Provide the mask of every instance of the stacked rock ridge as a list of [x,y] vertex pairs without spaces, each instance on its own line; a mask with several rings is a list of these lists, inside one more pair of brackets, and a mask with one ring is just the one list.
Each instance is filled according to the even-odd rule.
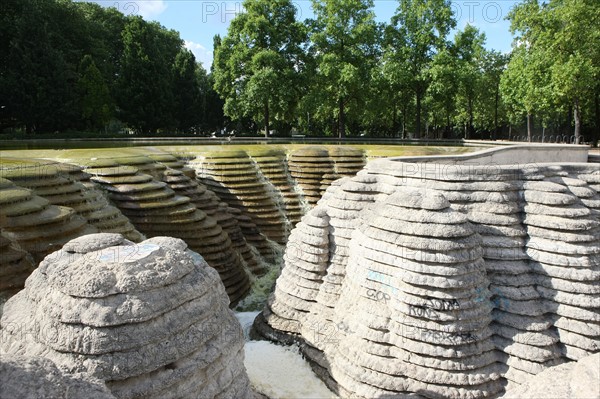
[[278,190],[281,196],[282,202],[280,206],[284,209],[287,220],[291,228],[287,228],[290,230],[299,222],[304,213],[304,209],[303,198],[296,189],[297,184],[288,171],[286,153],[282,150],[263,150],[252,149],[247,151],[252,159],[259,167],[263,176]]
[[156,237],[135,245],[117,234],[97,234],[78,238],[69,242],[59,251],[47,257],[27,280],[25,289],[6,302],[2,319],[0,355],[9,354],[46,357],[67,373],[85,373],[104,381],[115,397],[122,398],[182,398],[186,397],[237,398],[251,397],[248,378],[243,365],[243,336],[241,327],[228,307],[229,302],[218,273],[197,254],[189,250],[182,240],[166,237]]
[[41,357],[30,357],[15,355],[5,355],[0,358],[0,399],[31,398],[46,398],[67,399],[71,398],[106,399],[115,399],[103,382],[83,373],[74,375],[62,372],[52,361]]
[[[76,214],[87,220],[88,224],[96,228],[98,232],[123,234],[127,239],[137,242],[142,241],[144,238],[118,209],[110,205],[102,192],[89,182],[90,175],[83,172],[82,167],[70,164],[54,162],[43,160],[33,160],[11,159],[12,163],[17,166],[3,168],[0,172],[0,176],[10,180],[18,186],[30,189],[35,194],[47,200],[53,205],[68,207],[74,210]],[[6,157],[3,161],[7,161]]]
[[25,281],[34,269],[34,262],[30,255],[19,247],[18,244],[0,233],[0,304],[11,296],[15,294],[24,287]]
[[[149,237],[160,236],[170,236],[182,239],[195,251],[201,254],[210,265],[218,271],[230,297],[232,308],[250,291],[249,275],[238,252],[234,250],[230,237],[222,228],[215,219],[196,207],[189,197],[180,195],[165,182],[160,181],[153,176],[139,172],[136,167],[119,165],[110,159],[105,159],[88,166],[86,171],[92,175],[91,180],[106,190],[108,198],[112,201],[140,232]],[[153,170],[159,177],[164,177],[165,167],[145,165],[146,170]]]
[[291,175],[297,182],[299,187],[307,202],[312,206],[316,204],[328,188],[333,182],[341,177],[354,175],[364,167],[364,151],[350,147],[335,147],[330,150],[323,146],[308,146],[289,153],[288,164]]
[[262,275],[266,271],[258,257],[247,242],[245,237],[234,214],[236,211],[225,203],[220,201],[215,194],[180,170],[171,169],[167,169],[163,175],[162,181],[166,182],[173,191],[179,195],[190,198],[191,202],[200,210],[206,213],[207,216],[214,218],[217,223],[229,237],[235,250],[243,261],[246,268],[254,275]]
[[517,386],[513,389],[508,389],[506,393],[501,397],[504,399],[549,399],[600,398],[600,352],[586,357],[575,362],[571,362],[550,368],[533,377],[529,377],[522,385]]
[[252,219],[261,232],[269,239],[279,244],[285,244],[287,237],[286,218],[284,212],[281,193],[262,173],[259,167],[248,155],[245,151],[218,151],[203,154],[188,164],[195,169],[198,180],[216,194],[231,207],[237,208]]
[[[279,342],[299,341],[314,370],[339,394],[355,397],[387,397],[400,394],[427,397],[475,398],[497,396],[509,385],[517,385],[547,368],[600,352],[600,290],[600,238],[598,234],[598,184],[600,173],[592,164],[570,164],[512,165],[488,167],[436,164],[409,164],[391,160],[372,161],[357,177],[337,180],[291,234],[286,250],[286,264],[266,307],[254,323],[254,333]],[[330,257],[317,257],[316,249]]]
[[57,206],[53,205],[46,199],[36,195],[31,190],[17,186],[9,180],[0,177],[0,227],[5,237],[17,243],[21,249],[31,254],[35,262],[41,261],[45,256],[58,249],[69,240],[90,233],[96,233],[97,229],[89,224],[70,207]]

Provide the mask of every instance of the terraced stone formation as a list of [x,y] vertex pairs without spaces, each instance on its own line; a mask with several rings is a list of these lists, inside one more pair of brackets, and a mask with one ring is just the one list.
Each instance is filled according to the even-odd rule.
[[23,288],[25,281],[34,269],[34,262],[31,256],[20,248],[16,242],[10,239],[3,234],[0,234],[0,304]]
[[494,397],[548,368],[600,352],[600,225],[598,209],[600,174],[594,164],[551,164],[476,166],[373,160],[357,177],[341,179],[328,188],[323,197],[292,231],[284,256],[285,266],[265,309],[254,323],[254,334],[282,343],[300,342],[315,371],[340,395],[355,397],[389,397],[401,394],[432,398]]
[[48,254],[59,249],[69,240],[86,234],[98,232],[96,228],[88,224],[84,218],[78,215],[72,208],[53,205],[46,199],[36,195],[32,190],[17,186],[9,180],[0,177],[0,227],[5,237],[17,243],[21,249],[31,254],[35,263],[39,262]]
[[345,147],[335,147],[330,150],[322,146],[309,146],[292,152],[289,156],[289,169],[293,178],[297,181],[301,191],[309,204],[314,206],[333,182],[341,177],[354,175],[364,167],[365,163],[365,155],[361,150]]
[[252,398],[252,393],[243,363],[244,333],[229,306],[229,300],[216,272],[197,254],[189,250],[183,240],[167,237],[157,237],[135,244],[116,234],[96,234],[73,240],[44,260],[27,281],[26,287],[5,304],[0,335],[0,356],[41,356],[53,362],[63,371],[71,374],[86,373],[105,382],[116,398],[188,398],[207,397]]
[[[239,254],[234,250],[229,235],[221,227],[216,220],[197,208],[189,197],[179,195],[164,182],[156,180],[153,176],[141,173],[135,167],[127,165],[119,165],[115,159],[115,165],[107,166],[108,160],[104,160],[101,167],[90,166],[85,170],[92,175],[91,180],[107,191],[110,199],[136,227],[148,237],[169,236],[184,239],[191,248],[202,255],[210,265],[218,271],[229,295],[233,307],[250,289],[249,277]],[[165,169],[156,166],[151,168],[146,166],[145,170],[151,170],[162,178]]]
[[92,378],[85,374],[68,374],[63,372],[50,360],[40,357],[30,357],[14,355],[4,355],[0,360],[0,397],[5,398],[76,398],[103,399],[115,399],[102,381]]
[[305,212],[305,207],[303,203],[303,199],[297,188],[297,183],[290,174],[287,164],[287,154],[282,150],[274,150],[256,149],[247,151],[248,154],[260,169],[262,174],[278,191],[278,198],[281,196],[280,205],[284,211],[287,220],[286,227],[288,234],[291,229],[298,222]]
[[284,244],[287,238],[286,229],[286,221],[284,211],[281,206],[282,200],[281,195],[275,187],[263,176],[261,171],[244,151],[221,151],[202,155],[189,164],[195,169],[199,181],[205,185],[229,205],[238,209],[244,214],[250,216],[260,231],[269,239],[279,244]]
[[246,240],[244,234],[236,217],[238,209],[229,207],[225,202],[221,202],[215,193],[206,189],[206,187],[189,177],[181,170],[168,169],[164,172],[162,180],[179,195],[185,196],[189,198],[196,208],[206,213],[207,217],[214,218],[217,223],[228,235],[232,243],[232,247],[238,254],[243,261],[244,267],[250,271],[254,276],[261,276],[266,270],[260,258],[252,249]]
[[[2,232],[37,262],[72,238],[92,232],[118,233],[135,242],[158,235],[169,235],[183,239],[219,271],[234,304],[247,294],[252,279],[280,267],[283,247],[293,227],[338,177],[354,174],[365,164],[365,151],[346,147],[309,147],[291,151],[278,147],[251,147],[246,150],[207,150],[182,148],[171,153],[158,147],[87,150],[68,150],[52,152],[54,159],[16,158],[4,157],[0,162],[0,174],[15,185],[1,191],[11,217],[0,220]],[[12,194],[31,190],[32,198]],[[45,218],[36,219],[35,215],[48,207]],[[306,177],[316,175],[320,177],[316,183]],[[39,224],[46,227],[44,231],[36,231]],[[13,214],[22,218],[12,220]],[[311,192],[313,182],[316,188]]]
[[31,189],[33,193],[48,200],[53,205],[67,207],[73,209],[77,215],[82,216],[92,226],[101,232],[122,234],[132,241],[139,242],[144,238],[133,226],[125,216],[115,207],[110,205],[100,190],[89,182],[90,175],[84,172],[82,167],[76,165],[46,161],[32,161],[13,159],[12,162],[19,165],[13,168],[5,168],[0,170],[0,176],[10,180],[18,186]]

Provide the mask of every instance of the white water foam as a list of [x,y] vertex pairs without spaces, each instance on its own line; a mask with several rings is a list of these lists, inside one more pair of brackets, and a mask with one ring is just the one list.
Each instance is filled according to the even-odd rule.
[[[254,390],[271,398],[300,399],[321,399],[338,398],[335,394],[328,390],[324,383],[315,376],[307,362],[303,359],[296,346],[287,347],[281,346],[265,341],[247,341],[245,347],[245,359],[244,363]],[[244,334],[248,340],[247,334],[258,312],[235,313],[244,330]]]

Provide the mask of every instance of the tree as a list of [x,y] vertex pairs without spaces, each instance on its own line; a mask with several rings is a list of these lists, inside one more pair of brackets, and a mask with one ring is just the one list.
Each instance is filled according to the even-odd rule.
[[87,128],[99,129],[105,126],[109,121],[113,113],[114,106],[109,91],[108,87],[102,75],[90,55],[85,55],[80,64],[78,86],[80,98],[81,116]]
[[225,101],[224,112],[233,119],[240,119],[247,115],[258,121],[261,116],[265,127],[265,137],[269,135],[271,120],[291,122],[301,93],[300,88],[299,73],[303,68],[302,45],[306,36],[304,26],[295,20],[296,10],[291,0],[245,0],[243,4],[246,12],[238,15],[232,20],[227,35],[216,45],[213,74],[216,90]]
[[410,77],[407,83],[414,95],[416,107],[415,138],[419,138],[421,133],[421,123],[422,101],[429,84],[429,80],[427,70],[436,51],[439,51],[445,47],[445,39],[448,33],[456,24],[453,18],[449,0],[399,0],[399,6],[391,21],[391,29],[397,31],[395,35],[401,39],[403,46],[395,48],[388,46],[387,51],[393,53],[387,57],[394,60],[398,68],[405,69],[409,73],[404,75]]
[[78,111],[76,86],[77,78],[77,67],[82,55],[74,33],[80,31],[83,20],[72,5],[44,0],[7,0],[2,2],[0,12],[1,55],[0,106],[4,107],[2,119],[24,127],[28,133],[61,130],[78,124],[80,115]]
[[[500,94],[500,83],[502,75],[505,71],[508,60],[508,56],[496,51],[493,50],[484,52],[483,65],[483,72],[482,83],[480,87],[480,101],[476,107],[476,124],[491,129],[491,139],[496,140],[499,132],[500,120],[505,120],[504,105]],[[489,121],[493,121],[493,125],[490,126]]]
[[[532,112],[538,109],[560,108],[561,104],[568,103],[573,113],[575,142],[579,143],[581,138],[582,106],[586,98],[592,97],[597,83],[600,79],[600,31],[597,27],[600,19],[600,9],[593,0],[552,0],[548,3],[540,5],[537,0],[528,0],[515,8],[509,16],[511,23],[511,31],[516,35],[516,44],[504,84],[504,91],[512,102],[516,102],[512,94],[521,91],[524,98],[523,104],[528,116],[528,127],[531,126]],[[525,87],[516,87],[523,82]],[[523,73],[526,79],[518,77]]]
[[539,40],[547,47],[549,56],[553,58],[551,70],[551,82],[553,95],[559,100],[569,101],[573,108],[575,142],[579,145],[581,138],[582,112],[582,106],[585,97],[593,96],[595,87],[600,79],[600,30],[598,26],[600,19],[600,8],[596,2],[588,0],[555,0],[548,3],[546,16],[547,24],[552,28],[544,30]]
[[311,98],[318,100],[314,113],[317,118],[325,119],[332,114],[337,118],[338,136],[343,139],[346,135],[346,116],[348,107],[353,107],[357,112],[369,94],[371,73],[376,64],[378,51],[377,44],[378,31],[372,10],[373,0],[312,0],[313,8],[316,19],[308,22],[311,26],[310,41],[312,45],[310,51],[315,60],[314,84],[311,89]]
[[548,70],[545,60],[537,54],[526,50],[526,44],[520,44],[513,49],[506,71],[502,76],[500,85],[503,101],[507,104],[511,123],[515,124],[524,116],[526,116],[528,141],[531,141],[533,133],[533,120],[534,114],[543,112],[548,98],[547,90],[548,88]]
[[469,24],[461,31],[457,32],[454,39],[454,45],[452,48],[456,61],[456,71],[458,83],[457,109],[458,111],[457,122],[465,126],[465,138],[471,138],[474,132],[474,109],[476,97],[481,91],[483,74],[482,74],[485,51],[484,47],[485,41],[485,34],[480,33],[478,29]]
[[87,35],[90,42],[89,46],[85,50],[85,54],[91,55],[96,65],[101,72],[109,88],[111,95],[114,101],[116,89],[117,79],[121,66],[122,55],[124,48],[123,44],[122,33],[129,19],[115,8],[111,7],[103,7],[98,4],[89,2],[78,2],[72,3],[79,8],[85,19],[87,27]]
[[458,76],[457,60],[451,53],[449,49],[443,49],[434,56],[431,66],[428,71],[429,79],[431,83],[428,88],[428,97],[433,114],[440,114],[439,120],[443,120],[445,124],[444,131],[444,136],[448,137],[452,128],[453,121],[456,108],[456,99],[458,87]]
[[201,117],[201,102],[200,82],[197,75],[197,68],[203,68],[198,65],[192,52],[186,49],[181,49],[177,55],[173,67],[173,86],[174,108],[174,118],[177,128],[181,132],[188,132],[198,127]]
[[[402,138],[405,138],[407,128],[408,116],[414,105],[414,99],[412,93],[412,76],[405,53],[398,50],[406,47],[406,42],[405,38],[398,29],[390,25],[386,25],[383,30],[382,54],[379,68],[380,68],[383,79],[382,86],[387,88],[384,92],[384,98],[387,99],[386,109],[391,109],[393,122],[398,120],[397,112],[401,112],[402,126],[401,132]],[[394,126],[393,130],[397,132],[398,126]]]
[[125,27],[122,34],[124,46],[119,74],[117,89],[118,106],[122,120],[126,122],[140,132],[154,133],[161,128],[168,128],[174,126],[173,113],[172,66],[183,45],[183,42],[175,31],[168,31],[157,23],[148,23],[140,17],[132,17]]

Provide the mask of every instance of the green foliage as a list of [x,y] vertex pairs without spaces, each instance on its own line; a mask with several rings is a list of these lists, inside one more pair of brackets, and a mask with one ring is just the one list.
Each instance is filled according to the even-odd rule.
[[388,25],[374,22],[373,0],[312,0],[315,18],[299,23],[292,0],[244,0],[245,12],[233,18],[226,37],[214,37],[214,62],[208,73],[184,47],[178,33],[138,17],[125,16],[114,8],[69,0],[2,0],[0,10],[0,130],[13,134],[24,131],[30,134],[82,130],[107,133],[126,127],[140,133],[164,134],[207,133],[227,127],[241,134],[275,130],[281,135],[294,129],[306,134],[349,135],[444,138],[497,138],[514,127],[520,137],[525,122],[530,139],[542,132],[555,136],[572,135],[578,140],[600,139],[600,9],[594,0],[524,0],[508,15],[515,38],[511,54],[502,54],[485,48],[485,36],[470,24],[448,37],[456,24],[448,0],[398,0],[398,9]]
[[392,17],[391,24],[387,31],[387,44],[384,57],[388,58],[391,68],[396,68],[403,71],[394,75],[401,81],[392,78],[391,83],[399,86],[408,88],[413,93],[416,107],[416,120],[414,128],[414,137],[419,138],[421,134],[421,123],[422,101],[430,82],[428,70],[435,54],[446,47],[446,36],[456,23],[452,15],[449,0],[400,0],[396,14]]
[[496,51],[487,51],[483,54],[482,65],[483,75],[480,81],[479,95],[475,105],[474,124],[492,132],[490,138],[495,139],[498,133],[500,123],[506,120],[506,107],[501,97],[500,88],[501,78],[508,62],[508,56]]
[[310,53],[314,60],[314,70],[311,77],[313,81],[309,98],[320,99],[306,103],[304,109],[314,115],[313,119],[320,120],[324,122],[333,117],[337,119],[337,132],[340,137],[345,137],[346,123],[346,115],[358,115],[370,94],[371,72],[377,62],[378,50],[378,28],[374,20],[372,0],[313,0],[312,4],[316,19],[308,22],[311,28],[310,37]]
[[91,56],[86,54],[80,63],[79,72],[78,88],[80,97],[81,117],[85,124],[87,129],[98,130],[102,129],[110,120],[113,115],[114,108],[108,87],[100,71],[96,66]]
[[155,133],[160,127],[173,128],[175,124],[173,116],[174,93],[171,89],[172,75],[172,66],[179,49],[184,45],[176,32],[164,30],[158,23],[147,23],[140,17],[132,17],[122,32],[124,47],[119,76],[117,84],[120,115],[121,119],[140,132],[148,132]]
[[459,31],[455,36],[453,50],[456,62],[456,74],[458,81],[457,113],[456,122],[460,125],[465,126],[465,138],[472,136],[474,132],[474,109],[476,100],[482,86],[483,75],[481,71],[483,67],[484,58],[486,53],[484,47],[485,39],[485,35],[479,32],[478,29],[468,24],[463,31]]
[[451,54],[450,49],[443,49],[434,56],[428,72],[430,83],[427,93],[427,101],[430,112],[430,123],[435,126],[440,125],[444,126],[442,137],[447,137],[450,133],[453,123],[457,105],[456,101],[458,89],[459,75],[458,60]]
[[72,7],[63,7],[51,1],[39,0],[8,0],[2,3],[2,8],[0,24],[2,31],[2,77],[0,85],[0,103],[3,107],[3,124],[12,124],[20,120],[28,132],[43,130],[53,131],[66,128],[68,124],[77,114],[75,105],[77,101],[73,83],[77,78],[76,69],[80,59],[71,42],[66,39],[71,28],[81,23],[81,19],[72,17]]
[[[126,17],[114,8],[105,8],[93,3],[73,2],[69,0],[7,0],[0,3],[0,74],[0,128],[42,133],[73,129],[103,131],[110,125],[118,125],[117,117],[138,131],[146,133],[175,128],[181,131],[197,131],[203,120],[209,121],[202,113],[201,100],[211,96],[208,80],[198,80],[196,72],[198,68],[192,54],[183,49],[183,43],[177,32],[168,30],[156,23],[147,22],[139,17]],[[219,105],[219,101],[212,93],[212,99]],[[201,91],[200,82],[206,85]]]
[[[573,109],[574,131],[575,141],[580,141],[583,106],[587,99],[597,96],[600,89],[600,32],[598,26],[600,19],[600,7],[592,0],[552,0],[541,5],[537,0],[527,0],[514,9],[509,16],[511,23],[511,29],[516,36],[515,48],[506,73],[502,80],[502,93],[510,107],[513,119],[520,113],[525,113],[530,118],[535,114],[541,117],[544,124],[557,119],[556,114],[566,107]],[[599,119],[597,106],[595,120]]]
[[215,89],[225,101],[224,113],[233,119],[252,117],[258,124],[264,119],[265,135],[270,131],[270,118],[278,122],[292,122],[300,95],[303,65],[303,56],[302,45],[306,36],[304,26],[296,21],[296,10],[291,0],[246,0],[243,4],[246,12],[238,15],[232,20],[226,36],[215,41],[215,57],[213,65]]

